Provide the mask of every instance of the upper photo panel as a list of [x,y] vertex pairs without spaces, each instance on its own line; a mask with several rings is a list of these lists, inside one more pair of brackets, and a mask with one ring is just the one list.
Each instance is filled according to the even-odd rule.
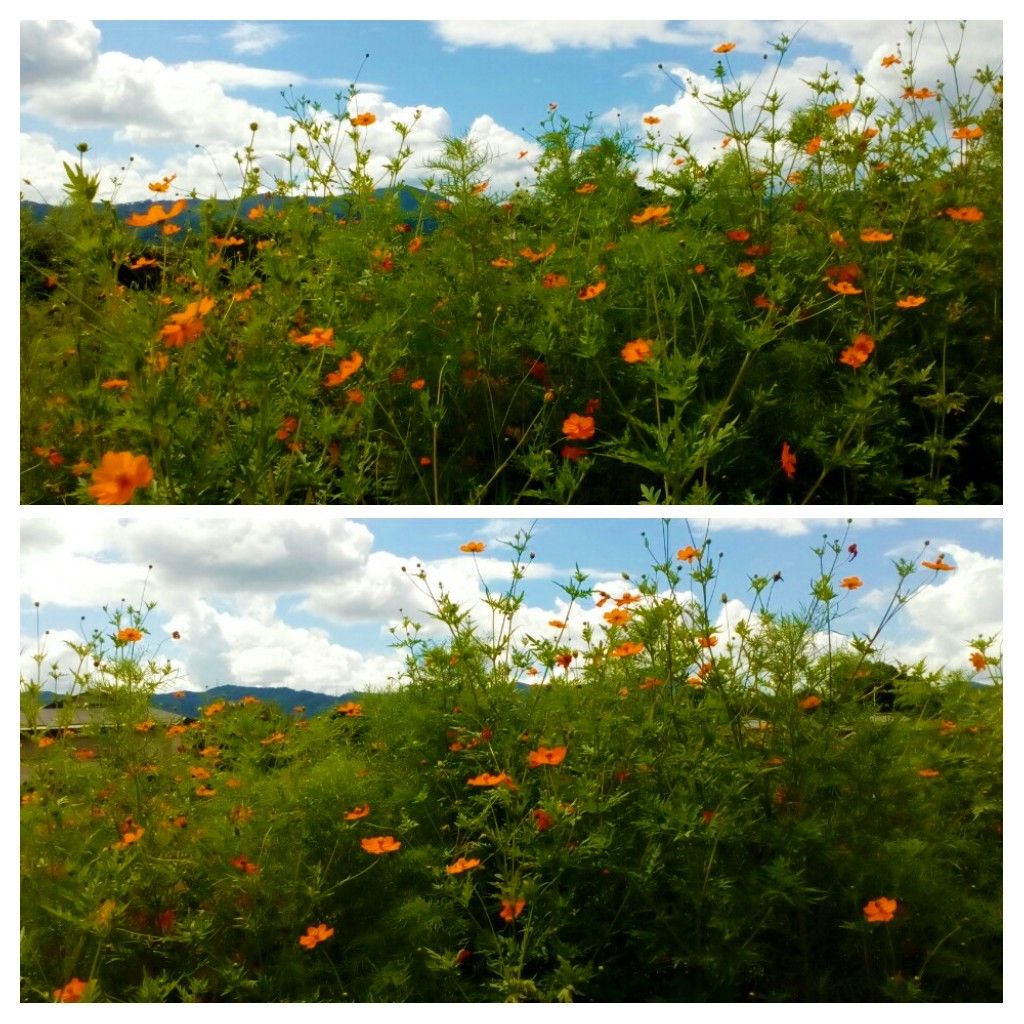
[[409,22],[25,21],[21,22],[21,500],[23,504],[873,504],[1002,504],[1002,22],[435,21]]

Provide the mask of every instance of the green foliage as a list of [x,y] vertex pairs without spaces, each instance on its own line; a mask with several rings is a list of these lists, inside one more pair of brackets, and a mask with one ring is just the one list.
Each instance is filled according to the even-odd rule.
[[[330,111],[305,97],[283,96],[293,122],[285,177],[268,182],[256,159],[257,124],[237,158],[244,187],[226,219],[209,204],[195,225],[172,235],[179,215],[150,225],[150,242],[106,205],[94,206],[95,180],[80,164],[68,168],[70,202],[41,224],[22,222],[22,502],[89,502],[90,474],[108,451],[145,455],[155,480],[119,497],[168,503],[364,503],[1001,502],[1002,300],[1002,82],[987,68],[964,83],[952,61],[951,83],[921,100],[911,61],[884,73],[903,76],[908,94],[890,105],[869,98],[861,85],[847,98],[828,70],[811,80],[812,100],[785,121],[772,70],[764,92],[738,84],[723,57],[712,90],[697,96],[720,120],[723,150],[707,165],[694,158],[686,138],[603,136],[552,109],[540,127],[535,186],[498,197],[488,179],[489,156],[467,139],[447,139],[413,213],[398,204],[403,171],[412,155],[417,124],[396,124],[384,171],[376,178],[354,86]],[[633,363],[625,359],[629,342],[648,344]],[[796,458],[795,468],[780,465],[784,443]]]
[[145,640],[124,639],[124,629],[144,629],[143,613],[115,609],[98,670],[114,713],[88,760],[68,737],[23,755],[21,862],[23,1000],[47,1000],[75,979],[87,983],[81,999],[125,1001],[997,1001],[1002,997],[1001,662],[994,636],[972,640],[971,664],[989,685],[882,660],[877,633],[918,590],[907,588],[918,561],[897,566],[893,600],[872,637],[844,644],[832,626],[854,589],[837,580],[846,538],[826,539],[815,552],[820,573],[806,610],[781,615],[771,609],[773,579],[752,575],[749,618],[725,633],[714,626],[716,566],[706,538],[677,553],[669,549],[651,538],[652,571],[612,593],[592,590],[580,571],[565,586],[567,617],[592,602],[608,611],[574,646],[556,621],[552,639],[525,632],[519,619],[531,537],[511,541],[512,582],[486,599],[493,618],[474,617],[417,575],[448,635],[427,637],[411,620],[398,644],[409,653],[404,685],[308,718],[250,698],[206,705],[195,722],[154,729],[134,697],[154,682]]

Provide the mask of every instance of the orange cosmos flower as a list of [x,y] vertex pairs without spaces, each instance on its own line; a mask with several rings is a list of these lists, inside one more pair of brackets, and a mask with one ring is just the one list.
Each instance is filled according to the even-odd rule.
[[863,912],[867,921],[871,923],[881,923],[891,921],[898,907],[897,901],[886,897],[880,897],[865,904]]
[[471,192],[473,195],[477,195],[481,194],[488,189],[490,181],[489,180],[474,184],[471,188]]
[[856,369],[863,365],[874,350],[875,344],[872,338],[864,332],[856,336],[852,345],[847,348],[840,354],[839,361]]
[[951,132],[951,138],[958,140],[976,140],[980,138],[984,135],[983,129],[979,126],[974,126],[970,127],[962,126]]
[[828,115],[836,119],[850,114],[854,108],[854,103],[846,101],[836,103],[827,108]]
[[713,53],[723,54],[731,52],[737,45],[733,42],[725,42],[718,45],[712,49]]
[[980,671],[987,667],[988,663],[986,656],[976,650],[970,654],[970,662],[976,671]]
[[925,561],[921,563],[923,567],[935,571],[954,571],[956,567],[945,562],[943,554],[940,554],[935,561]]
[[659,220],[665,217],[670,213],[671,206],[658,206],[656,207],[646,207],[641,213],[631,215],[631,220],[633,224],[640,225],[648,222],[652,220]]
[[523,258],[535,263],[544,260],[556,251],[556,243],[551,243],[546,249],[536,253],[532,248],[527,247],[520,251],[519,255]]
[[336,715],[344,717],[362,717],[362,707],[360,703],[350,701],[340,705],[336,706],[333,712]]
[[936,98],[938,94],[927,88],[921,88],[917,89],[907,88],[902,95],[903,99],[923,100]]
[[294,337],[293,340],[296,344],[304,345],[311,348],[324,347],[331,347],[334,343],[333,327],[314,327],[309,333],[299,336]]
[[320,943],[325,941],[334,935],[334,929],[327,926],[323,923],[316,926],[308,926],[306,933],[298,939],[300,945],[307,949],[313,949]]
[[756,266],[749,262],[741,262],[736,269],[737,276],[742,277],[752,276],[756,271]]
[[503,771],[496,775],[486,772],[474,777],[467,779],[467,784],[476,787],[495,787],[503,785],[512,790],[518,789],[517,784]]
[[588,195],[597,191],[599,186],[595,183],[584,183],[577,187],[575,191],[579,194],[584,195]]
[[486,546],[484,541],[471,541],[460,545],[460,551],[467,553],[479,553],[484,551]]
[[860,231],[860,238],[862,242],[869,243],[884,243],[890,241],[894,234],[871,228]]
[[834,245],[839,248],[844,248],[848,247],[848,244],[843,236],[841,231],[837,230],[830,233],[829,238]]
[[646,361],[653,357],[653,348],[650,341],[643,339],[636,339],[626,343],[621,352],[622,359],[629,364],[633,364]]
[[562,763],[567,753],[567,746],[551,748],[550,749],[540,745],[537,750],[530,752],[528,756],[528,763],[529,767],[534,768],[540,766],[556,766]]
[[261,745],[269,746],[270,745],[287,741],[287,737],[283,732],[275,731],[267,737],[259,741]]
[[563,275],[555,273],[548,273],[543,277],[542,282],[543,287],[547,289],[552,289],[566,287],[569,283],[569,279]]
[[325,387],[333,387],[342,383],[358,371],[363,364],[363,358],[358,351],[353,351],[350,356],[339,361],[338,370],[328,374],[324,381]]
[[84,994],[90,982],[73,977],[65,986],[55,989],[53,995],[55,1001],[61,1003],[72,1003],[79,1002]]
[[626,624],[630,621],[631,617],[630,612],[617,608],[603,613],[603,618],[613,626],[622,626]]
[[376,122],[377,119],[375,114],[367,112],[351,118],[351,123],[355,126],[369,126]]
[[841,295],[856,295],[863,294],[863,290],[856,287],[848,281],[842,281],[835,282],[829,282],[828,287],[833,291]]
[[617,658],[630,657],[642,653],[646,646],[641,642],[637,642],[627,641],[620,645],[610,652],[610,657]]
[[417,236],[408,244],[407,250],[410,254],[414,254],[419,251],[422,246],[423,242],[422,236]]
[[556,655],[555,660],[556,665],[567,670],[574,656],[573,654],[566,652]]
[[896,64],[901,64],[902,62],[901,58],[895,54],[891,54],[881,58],[881,65],[883,68],[887,68]]
[[135,628],[128,627],[119,630],[115,638],[116,642],[120,644],[141,641],[143,636],[142,632]]
[[388,836],[370,837],[361,839],[360,844],[364,851],[373,855],[380,855],[396,851],[401,847],[401,843],[395,840],[393,836],[387,835]]
[[939,777],[940,773],[938,770],[931,768],[926,768],[918,771],[917,773],[920,777],[927,778],[932,778]]
[[258,874],[260,870],[259,866],[252,862],[243,854],[230,860],[230,864],[241,872],[250,875],[254,875]]
[[856,576],[851,576],[843,579],[840,584],[841,587],[852,591],[863,586],[862,580]]
[[591,416],[583,416],[573,412],[564,421],[562,427],[564,436],[574,440],[587,440],[593,437],[595,432],[595,419]]
[[706,271],[706,265],[702,263],[697,263],[692,268],[693,273],[700,275],[704,274]]
[[150,266],[156,266],[159,262],[155,259],[141,256],[128,265],[128,269],[134,270]]
[[646,677],[643,683],[639,684],[639,689],[644,690],[648,690],[665,685],[665,681],[654,677]]
[[815,136],[808,142],[804,148],[806,153],[810,155],[814,155],[819,151],[823,141],[820,136]]
[[195,794],[202,798],[208,798],[212,797],[216,794],[216,790],[212,788],[204,786],[196,787]]
[[162,181],[149,183],[147,188],[151,191],[157,193],[166,193],[168,190],[171,183],[176,178],[176,174],[163,178]]
[[821,705],[822,701],[820,697],[812,694],[799,702],[798,707],[802,710],[809,711],[814,709]]
[[744,229],[733,229],[725,232],[727,238],[732,241],[741,242],[747,241],[750,237],[750,232]]
[[688,544],[685,548],[678,550],[676,556],[678,560],[690,563],[696,558],[699,559],[702,553],[702,549],[698,549]]
[[790,480],[795,477],[797,462],[796,457],[789,445],[788,441],[784,441],[780,457],[780,463],[783,471]]
[[182,230],[179,225],[171,224],[164,224],[161,229],[161,233],[165,236],[171,236],[178,233]]
[[548,625],[559,629],[563,629],[567,628],[567,623],[561,620],[549,620]]
[[137,213],[130,215],[125,222],[128,226],[139,227],[147,227],[174,218],[185,210],[188,202],[184,199],[178,199],[169,209],[165,210],[162,205],[158,204],[151,205],[145,214]]
[[245,239],[235,236],[224,237],[214,236],[210,240],[210,244],[220,248],[229,247],[237,247],[245,244]]
[[587,301],[601,294],[606,288],[606,283],[603,281],[599,281],[593,284],[587,285],[578,292],[578,298],[582,301]]
[[553,826],[555,822],[553,818],[548,812],[541,808],[536,808],[531,812],[536,828],[541,832],[545,831]]
[[490,261],[491,265],[496,268],[503,269],[511,267],[514,265],[513,261],[505,257],[499,257]]
[[520,916],[526,905],[526,901],[522,898],[514,900],[502,898],[501,903],[502,908],[498,916],[507,922],[511,922]]
[[715,635],[710,635],[697,638],[699,646],[703,649],[709,649],[715,647],[718,642],[718,637]]
[[927,301],[926,297],[909,294],[906,297],[902,298],[895,303],[897,307],[905,309],[914,308],[921,306]]
[[947,216],[954,220],[964,222],[980,222],[984,217],[983,212],[978,208],[974,206],[968,206],[959,208],[948,208],[944,211]]
[[662,121],[659,117],[652,115],[648,115],[643,118],[643,123],[650,125],[654,125],[658,124]]
[[467,858],[460,856],[456,862],[446,867],[446,872],[451,875],[461,874],[466,871],[475,869],[480,866],[481,862],[478,858]]
[[148,486],[153,480],[153,472],[145,455],[134,455],[129,452],[106,452],[103,456],[100,466],[92,473],[93,484],[88,488],[88,492],[100,505],[126,504],[130,501],[136,489]]

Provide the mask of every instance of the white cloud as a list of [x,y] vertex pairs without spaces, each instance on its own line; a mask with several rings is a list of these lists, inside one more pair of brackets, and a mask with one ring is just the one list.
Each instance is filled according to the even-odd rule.
[[478,21],[436,21],[435,30],[442,40],[451,47],[474,46],[511,47],[531,53],[549,53],[560,47],[587,48],[603,50],[632,46],[641,41],[685,43],[689,37],[669,27],[666,21],[602,21],[598,20]]
[[99,49],[100,31],[90,22],[50,21],[21,21],[21,83],[23,87],[38,85],[45,82],[60,82],[87,74],[97,61]]
[[257,56],[281,44],[289,38],[288,34],[278,25],[266,23],[239,22],[223,33],[222,37],[230,42],[233,52],[244,55],[252,54]]

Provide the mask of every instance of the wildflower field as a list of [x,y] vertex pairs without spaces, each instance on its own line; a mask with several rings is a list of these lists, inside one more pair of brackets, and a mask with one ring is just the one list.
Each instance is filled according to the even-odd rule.
[[23,207],[21,247],[22,502],[199,503],[1000,503],[1002,499],[1002,78],[986,67],[969,76],[951,52],[948,82],[920,83],[910,60],[889,54],[874,72],[902,82],[898,100],[880,100],[858,75],[848,93],[826,68],[812,81],[812,101],[787,115],[769,69],[755,91],[732,76],[727,42],[713,53],[715,89],[699,96],[722,124],[717,156],[699,160],[684,137],[664,138],[651,115],[645,135],[602,134],[551,107],[537,134],[536,184],[497,196],[489,185],[488,156],[465,139],[450,139],[415,188],[402,177],[416,143],[416,123],[397,123],[384,177],[373,177],[365,130],[378,119],[353,89],[330,111],[302,97],[286,97],[294,128],[284,176],[268,175],[260,165],[258,123],[237,156],[243,187],[235,200],[201,202],[173,172],[152,183],[153,206],[127,215],[97,193],[84,142],[77,165],[66,164],[68,200],[39,222]]
[[[748,619],[716,629],[716,558],[706,542],[652,554],[651,572],[608,593],[590,588],[582,572],[564,585],[569,610],[542,635],[529,635],[516,622],[529,565],[528,536],[511,542],[512,583],[487,598],[493,618],[485,629],[421,574],[417,584],[434,597],[433,632],[408,619],[395,637],[408,656],[399,688],[361,695],[315,717],[251,697],[209,703],[194,720],[159,726],[148,714],[153,692],[173,686],[145,625],[153,606],[129,607],[79,647],[69,692],[109,698],[111,731],[74,740],[57,729],[23,748],[21,868],[23,1001],[1000,1001],[1002,989],[1001,660],[992,637],[968,641],[974,675],[886,663],[878,635],[922,585],[957,569],[941,554],[896,562],[892,598],[870,635],[840,636],[835,625],[863,583],[851,574],[844,540],[820,545],[812,591],[801,613],[774,612],[772,578],[753,575]],[[578,607],[603,607],[602,623],[572,645],[565,634]],[[40,656],[40,678],[22,681],[23,714],[34,720],[47,667]],[[484,544],[465,543],[467,563]]]

